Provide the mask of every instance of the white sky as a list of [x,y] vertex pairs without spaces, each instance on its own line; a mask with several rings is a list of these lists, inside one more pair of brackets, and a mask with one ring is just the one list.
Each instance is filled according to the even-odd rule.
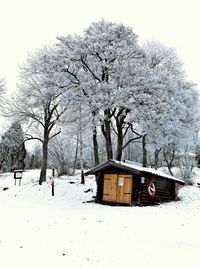
[[165,44],[176,48],[179,56],[185,65],[185,69],[190,79],[200,84],[199,68],[200,60],[200,0],[97,0],[99,1],[91,0],[0,0],[0,33],[1,37],[0,46],[0,78],[4,77],[7,81],[8,88],[14,89],[17,80],[18,64],[22,63],[26,58],[27,52],[39,47],[43,44],[50,44],[56,41],[56,35],[66,35],[69,33],[76,33],[80,34],[84,28],[88,27],[92,21],[97,21],[103,18],[115,22],[122,22],[127,26],[131,26],[135,32],[139,35],[140,40],[150,39],[154,39]]

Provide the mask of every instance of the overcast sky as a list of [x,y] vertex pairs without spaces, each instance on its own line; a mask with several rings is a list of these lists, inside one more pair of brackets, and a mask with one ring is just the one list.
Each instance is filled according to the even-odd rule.
[[138,34],[141,41],[147,39],[154,39],[168,46],[176,48],[179,56],[184,63],[186,71],[190,79],[200,84],[199,66],[200,62],[200,0],[97,0],[16,0],[0,0],[0,32],[1,36],[0,47],[0,78],[4,77],[7,81],[8,88],[14,89],[17,80],[18,64],[22,63],[26,58],[27,52],[38,48],[43,44],[51,44],[56,41],[56,35],[64,35],[76,33],[81,34],[85,28],[89,26],[92,21],[97,21],[103,18],[110,21],[122,23],[133,28],[134,32]]

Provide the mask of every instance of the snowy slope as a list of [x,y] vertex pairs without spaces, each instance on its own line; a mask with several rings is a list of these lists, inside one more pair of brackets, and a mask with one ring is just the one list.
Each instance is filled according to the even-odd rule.
[[[92,199],[95,192],[95,182],[93,176],[86,177],[86,185],[79,185],[80,175],[73,177],[63,177],[55,179],[55,196],[51,197],[51,187],[49,181],[41,186],[37,183],[39,171],[28,171],[23,174],[22,187],[14,186],[13,176],[9,173],[0,176],[0,209],[1,213],[0,226],[0,266],[5,267],[67,267],[85,267],[136,266],[140,267],[147,266],[167,266],[198,266],[199,259],[198,254],[200,246],[199,230],[200,220],[200,188],[190,186],[182,188],[179,192],[181,201],[162,205],[155,207],[113,207],[92,203],[82,203]],[[90,188],[94,188],[94,192],[83,193]],[[3,192],[4,187],[10,188]],[[75,183],[71,185],[70,181]]]

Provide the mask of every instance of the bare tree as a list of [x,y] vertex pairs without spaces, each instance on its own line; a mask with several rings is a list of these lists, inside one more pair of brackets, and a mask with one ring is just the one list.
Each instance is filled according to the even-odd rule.
[[53,51],[49,48],[44,48],[39,50],[34,54],[29,56],[26,63],[20,68],[20,83],[18,86],[18,91],[17,95],[13,96],[7,105],[8,115],[16,116],[28,124],[28,133],[26,136],[26,140],[37,139],[42,143],[42,166],[39,181],[39,185],[46,180],[46,173],[48,158],[48,147],[49,141],[60,133],[61,131],[58,124],[66,109],[63,103],[64,96],[63,93],[63,87],[59,85],[59,79],[55,76],[56,70],[55,72],[56,65],[53,60]]
[[70,167],[72,155],[72,144],[71,146],[70,142],[66,142],[66,138],[62,134],[51,140],[49,148],[49,157],[50,165],[57,170],[57,172],[58,176],[65,175],[69,175],[70,173]]

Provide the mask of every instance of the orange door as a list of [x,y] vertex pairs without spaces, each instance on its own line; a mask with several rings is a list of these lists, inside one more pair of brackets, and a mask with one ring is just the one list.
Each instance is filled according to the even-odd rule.
[[103,200],[106,201],[115,202],[120,203],[131,204],[132,198],[132,175],[128,175],[124,174],[120,175],[114,174],[104,174],[104,183]]
[[103,200],[106,201],[116,202],[117,190],[117,174],[104,174],[104,187],[103,196]]
[[122,203],[131,204],[132,198],[132,175],[128,175],[124,174],[122,175],[118,175],[117,193],[117,201],[118,203]]

